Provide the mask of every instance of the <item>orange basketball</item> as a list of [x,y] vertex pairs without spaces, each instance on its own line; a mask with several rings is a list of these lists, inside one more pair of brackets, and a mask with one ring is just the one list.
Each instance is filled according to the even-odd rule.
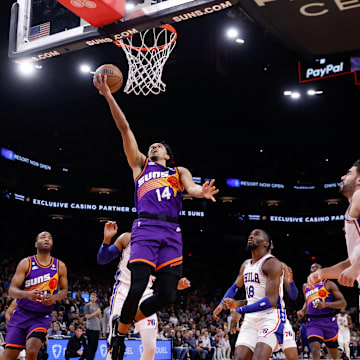
[[109,86],[111,93],[114,93],[118,91],[121,87],[123,83],[123,77],[122,73],[118,67],[112,64],[106,64],[102,65],[96,69],[96,74],[100,73],[101,74],[107,75],[107,85]]

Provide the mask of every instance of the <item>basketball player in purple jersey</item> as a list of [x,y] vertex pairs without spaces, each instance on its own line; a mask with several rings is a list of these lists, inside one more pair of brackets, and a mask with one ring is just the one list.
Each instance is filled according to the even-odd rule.
[[[193,197],[210,199],[215,202],[214,195],[220,191],[214,187],[214,180],[206,182],[201,186],[194,183],[190,171],[184,167],[172,168],[168,167],[172,162],[172,155],[170,147],[164,143],[155,143],[150,146],[147,156],[140,152],[134,135],[125,116],[112,95],[106,81],[106,75],[95,74],[93,80],[94,85],[105,98],[109,106],[116,125],[122,136],[124,150],[129,164],[132,170],[135,183],[135,202],[138,218],[133,224],[131,234],[131,253],[129,261],[129,266],[131,270],[131,286],[123,306],[119,320],[114,318],[118,323],[117,329],[118,333],[112,341],[112,360],[118,360],[122,359],[125,349],[124,341],[126,333],[134,320],[138,321],[148,317],[160,309],[173,303],[176,297],[177,284],[182,272],[182,242],[181,229],[177,222],[182,206],[182,194],[184,189]],[[138,306],[149,279],[150,274],[156,272],[158,286],[155,294],[145,300]],[[116,334],[116,329],[112,332]]]
[[7,332],[5,340],[5,360],[16,360],[21,350],[26,348],[26,360],[36,360],[38,352],[45,338],[51,324],[53,305],[56,301],[65,298],[68,290],[67,269],[64,263],[50,255],[53,245],[53,238],[49,232],[44,231],[37,235],[35,245],[37,249],[37,254],[21,260],[18,265],[10,285],[9,291],[9,295],[16,299],[17,305],[11,316],[7,326]]
[[[327,279],[323,279],[315,285],[304,284],[303,289],[305,300],[302,310],[298,311],[298,317],[303,318],[307,312],[307,320],[306,324],[307,330],[307,335],[311,350],[313,360],[320,360],[320,351],[322,342],[324,342],[332,360],[340,358],[341,354],[338,348],[338,326],[336,316],[335,309],[340,309],[346,306],[346,301],[335,283]],[[321,268],[321,265],[315,263],[311,265],[310,272],[313,273]]]
[[321,269],[309,275],[308,282],[310,284],[315,284],[323,278],[334,279],[338,279],[339,284],[350,287],[354,286],[355,279],[360,287],[360,160],[359,158],[341,179],[340,193],[348,199],[349,206],[345,214],[345,227],[344,225],[348,257],[347,259],[333,266]]

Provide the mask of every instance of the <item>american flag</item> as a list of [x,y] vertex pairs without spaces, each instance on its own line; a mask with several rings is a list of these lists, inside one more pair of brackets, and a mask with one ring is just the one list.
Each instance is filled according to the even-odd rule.
[[50,22],[47,22],[42,24],[34,26],[30,28],[29,33],[28,40],[31,41],[32,41],[36,39],[50,35]]

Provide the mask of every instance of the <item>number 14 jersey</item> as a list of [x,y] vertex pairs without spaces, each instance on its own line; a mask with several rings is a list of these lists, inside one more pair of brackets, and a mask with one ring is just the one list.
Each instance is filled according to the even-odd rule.
[[135,180],[135,206],[138,214],[145,212],[153,214],[163,215],[178,218],[182,207],[182,196],[183,188],[180,181],[180,176],[177,168],[168,168],[155,162],[151,161],[147,158],[143,169],[140,175]]

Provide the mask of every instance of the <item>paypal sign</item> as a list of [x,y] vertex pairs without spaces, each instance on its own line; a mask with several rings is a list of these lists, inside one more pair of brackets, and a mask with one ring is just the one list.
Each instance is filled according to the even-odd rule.
[[[49,344],[47,348],[47,351],[49,355],[48,360],[65,360],[65,352],[68,341],[68,339],[49,339]],[[140,359],[143,349],[141,340],[125,340],[126,350],[124,360],[136,360]],[[155,360],[172,360],[171,340],[157,340],[156,345],[156,349]],[[107,355],[107,347],[106,340],[99,340],[99,342],[96,354],[94,360],[105,360]]]

